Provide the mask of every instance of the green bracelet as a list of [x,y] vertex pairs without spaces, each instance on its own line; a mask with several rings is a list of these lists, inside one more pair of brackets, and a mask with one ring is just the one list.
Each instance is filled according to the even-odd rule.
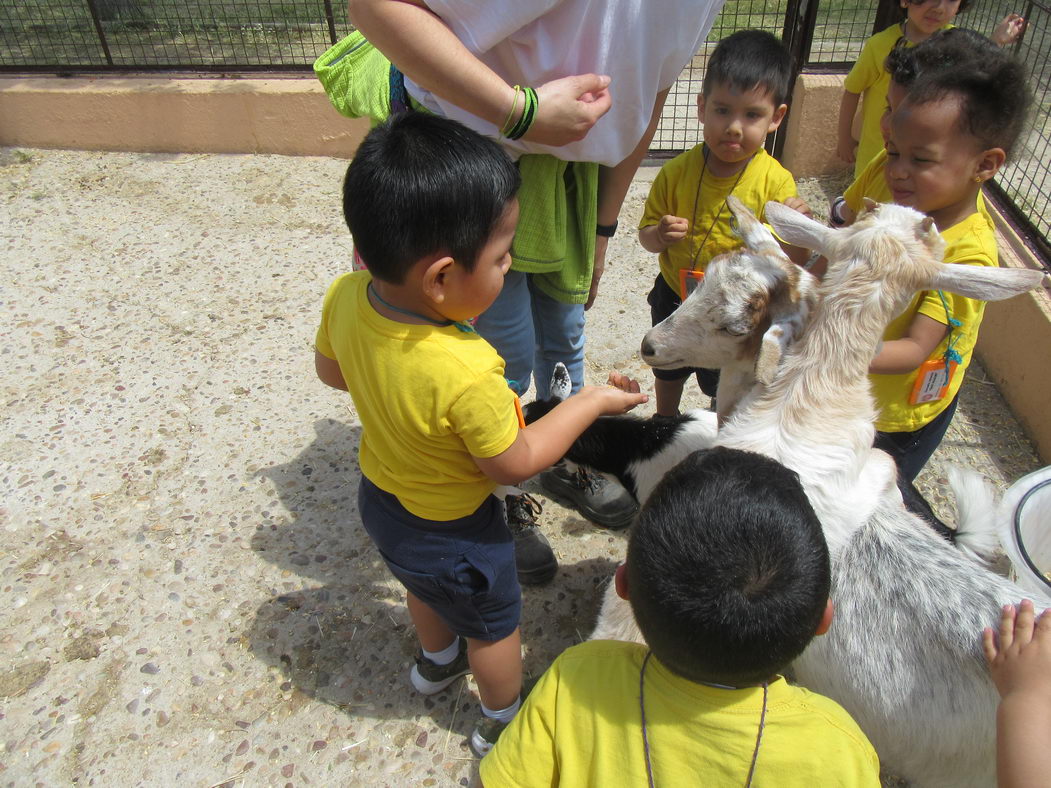
[[504,136],[512,140],[517,140],[526,134],[534,121],[538,103],[538,98],[535,89],[528,87],[523,88],[524,105],[522,114],[514,125]]

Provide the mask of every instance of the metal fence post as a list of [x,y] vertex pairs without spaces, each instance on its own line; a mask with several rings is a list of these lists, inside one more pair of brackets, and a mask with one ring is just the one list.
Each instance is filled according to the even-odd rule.
[[87,5],[107,63],[110,67],[114,64],[108,45],[95,2],[95,0],[86,0]]
[[[789,53],[791,61],[791,76],[786,103],[791,107],[791,99],[796,79],[809,58],[814,28],[816,20],[819,0],[789,0],[786,9],[782,37],[782,41]],[[778,159],[784,148],[787,130],[787,122],[782,122],[781,126],[777,129],[767,143],[768,150]]]

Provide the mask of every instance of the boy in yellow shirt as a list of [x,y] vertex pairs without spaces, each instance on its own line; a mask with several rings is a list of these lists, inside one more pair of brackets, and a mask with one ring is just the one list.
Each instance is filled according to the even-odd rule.
[[[850,224],[865,198],[908,205],[932,217],[945,243],[944,263],[998,266],[995,230],[982,196],[982,184],[997,175],[1019,138],[1031,100],[1024,67],[991,41],[971,31],[955,29],[938,33],[914,49],[898,52],[886,61],[892,79],[884,121],[886,149],[875,157],[847,191],[839,215]],[[893,456],[903,479],[913,482],[940,443],[956,411],[959,390],[972,357],[984,311],[984,302],[938,291],[918,293],[903,312],[886,328],[881,349],[868,368],[878,411],[876,446]]]
[[407,606],[421,645],[409,679],[421,694],[438,693],[467,672],[475,673],[483,712],[468,742],[477,755],[485,754],[520,706],[521,666],[519,626],[521,595],[515,560],[516,549],[548,554],[549,578],[557,567],[549,546],[533,530],[513,537],[501,502],[492,495],[498,484],[515,484],[556,462],[585,428],[599,415],[621,413],[646,400],[645,396],[608,387],[586,387],[529,427],[523,424],[518,399],[505,380],[503,359],[466,322],[490,306],[502,288],[517,220],[518,171],[498,145],[454,121],[424,113],[406,113],[373,129],[358,149],[344,182],[344,213],[357,248],[369,269],[340,276],[328,289],[316,340],[315,369],[323,383],[350,392],[362,426],[358,507],[363,525],[391,572],[407,589]]
[[829,558],[821,526],[794,472],[762,455],[722,447],[695,453],[667,474],[640,512],[632,528],[625,565],[617,569],[617,592],[628,599],[648,646],[618,641],[591,641],[569,648],[543,675],[492,752],[480,763],[485,788],[630,785],[767,786],[809,788],[814,785],[879,786],[877,753],[852,718],[834,701],[791,684],[778,674],[832,623]]
[[[792,175],[762,149],[767,136],[779,127],[785,115],[791,68],[789,54],[779,40],[768,32],[744,29],[719,42],[708,63],[697,103],[705,142],[666,163],[653,181],[639,226],[639,241],[646,250],[659,254],[660,271],[648,296],[653,326],[672,314],[693,287],[711,259],[740,246],[740,240],[733,232],[726,197],[732,192],[762,220],[767,201],[782,202],[809,216],[810,210],[799,196]],[[654,370],[657,415],[676,415],[686,379],[694,372],[704,394],[715,397],[718,380],[718,370],[680,368]],[[806,251],[786,246],[786,251],[798,264],[806,261]]]

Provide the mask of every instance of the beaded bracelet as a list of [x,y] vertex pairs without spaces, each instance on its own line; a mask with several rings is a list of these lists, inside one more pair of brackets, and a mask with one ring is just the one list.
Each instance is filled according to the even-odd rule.
[[518,98],[519,94],[522,90],[520,85],[516,84],[514,87],[514,95],[511,109],[504,123],[500,129],[500,134],[504,136],[508,136],[508,131],[517,106]]
[[517,140],[521,138],[529,129],[534,121],[538,104],[538,98],[535,89],[528,87],[523,88],[524,104],[522,113],[518,120],[510,130],[504,134],[508,139]]

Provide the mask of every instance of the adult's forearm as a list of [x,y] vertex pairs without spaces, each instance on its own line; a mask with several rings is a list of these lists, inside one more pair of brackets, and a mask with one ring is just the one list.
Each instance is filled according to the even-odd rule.
[[407,76],[424,89],[493,124],[501,125],[509,113],[514,95],[514,89],[469,51],[442,20],[418,0],[349,0],[348,11],[351,22]]
[[598,207],[597,220],[599,224],[611,224],[616,221],[630,185],[639,166],[646,155],[660,119],[664,104],[669,91],[665,90],[659,93],[656,97],[649,124],[637,146],[623,161],[612,167],[599,167]]

